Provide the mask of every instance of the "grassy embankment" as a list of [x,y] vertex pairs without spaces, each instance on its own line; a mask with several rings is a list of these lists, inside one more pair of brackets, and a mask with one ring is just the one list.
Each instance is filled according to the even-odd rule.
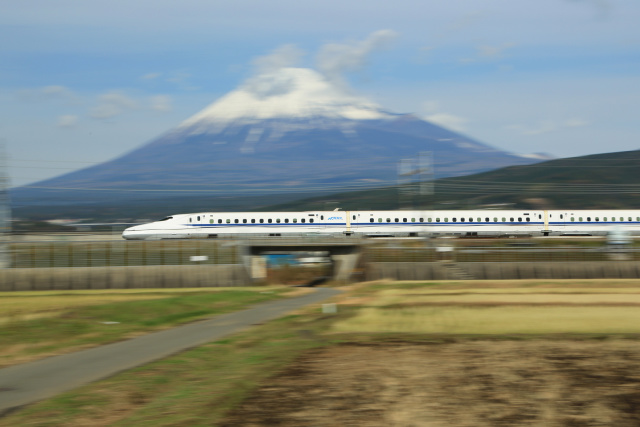
[[316,306],[233,336],[121,374],[25,408],[0,420],[0,425],[214,425],[257,387],[282,370],[298,356],[310,349],[346,343],[399,342],[427,342],[431,343],[472,340],[551,338],[560,341],[566,338],[583,339],[621,338],[634,339],[640,336],[640,280],[607,280],[533,281],[407,283],[380,283],[355,285],[336,299],[340,309],[336,315],[322,314]]

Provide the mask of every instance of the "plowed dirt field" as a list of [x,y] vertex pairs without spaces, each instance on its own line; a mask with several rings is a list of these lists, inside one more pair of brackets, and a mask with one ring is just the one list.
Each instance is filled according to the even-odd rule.
[[474,426],[640,426],[640,342],[614,339],[602,341],[535,340],[521,341],[473,341],[439,344],[424,344],[405,342],[374,344],[345,344],[307,352],[294,363],[259,389],[219,425],[226,426]]

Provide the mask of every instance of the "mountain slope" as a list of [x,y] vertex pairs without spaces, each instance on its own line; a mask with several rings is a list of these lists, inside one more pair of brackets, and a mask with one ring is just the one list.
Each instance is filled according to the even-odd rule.
[[375,104],[345,91],[312,70],[295,68],[286,68],[255,77],[172,130],[147,144],[114,160],[14,190],[12,196],[17,205],[55,205],[97,203],[106,199],[131,200],[157,198],[159,194],[248,195],[294,192],[325,192],[394,184],[397,179],[397,164],[401,159],[416,158],[421,151],[432,151],[437,177],[462,175],[517,164],[528,164],[537,161],[501,151],[413,116],[388,113]]
[[[640,209],[640,150],[632,151],[608,153],[547,161],[532,165],[514,166],[468,176],[439,179],[434,182],[435,195],[423,197],[415,196],[412,200],[402,199],[405,204],[412,202],[414,206],[432,209],[458,209],[485,208],[494,205],[523,208],[610,209]],[[265,207],[264,210],[307,210],[324,209],[328,206],[349,209],[397,209],[399,205],[398,188],[394,186],[370,190],[340,193],[298,200]]]
[[157,218],[176,213],[210,211],[277,211],[332,210],[339,207],[345,210],[394,209],[407,206],[410,202],[416,207],[426,207],[430,209],[466,209],[485,208],[493,204],[520,208],[613,209],[640,208],[640,151],[635,151],[603,154],[556,160],[530,165],[510,167],[468,176],[439,179],[434,183],[435,195],[426,197],[403,198],[404,205],[399,203],[398,189],[395,185],[364,190],[321,194],[311,197],[315,193],[270,193],[259,196],[248,196],[241,194],[233,196],[208,196],[173,193],[156,194],[156,199],[130,201],[125,204],[104,200],[93,204],[50,206],[44,212],[40,207],[30,206],[16,208],[16,215],[36,219],[45,219],[53,217],[98,218],[105,220],[135,220],[139,218]]

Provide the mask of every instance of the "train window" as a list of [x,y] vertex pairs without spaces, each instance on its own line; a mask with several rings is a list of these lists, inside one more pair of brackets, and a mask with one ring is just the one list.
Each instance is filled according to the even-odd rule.
[[640,221],[640,217],[637,217],[637,221]]
[[213,224],[214,222],[213,218],[212,220],[211,218],[209,221],[210,224]]
[[510,219],[510,222],[514,222],[514,218],[512,216]]
[[268,223],[272,223],[272,219],[268,219]]
[[374,221],[374,219],[372,218],[370,218],[370,222],[373,223]]
[[234,221],[235,223],[239,223],[239,219],[235,219]]
[[278,217],[276,220],[276,223],[280,223],[281,221]]
[[448,218],[444,218],[444,222],[448,222]]
[[261,223],[264,223],[264,219],[260,218],[262,219],[259,219],[260,224]]
[[407,218],[403,218],[403,222],[407,222]]
[[295,217],[292,221],[293,223],[297,223],[297,219]]
[[397,218],[395,218],[395,222],[399,222],[399,219]]
[[522,222],[522,218],[520,216],[518,219],[518,222]]
[[411,222],[415,222],[415,218],[411,218]]
[[432,218],[428,218],[428,221],[429,223],[432,222]]
[[419,220],[420,222],[424,222],[424,218],[420,218]]
[[529,222],[530,222],[530,218],[528,217],[526,217],[526,221]]
[[379,223],[382,222],[382,218],[378,218],[378,221]]
[[354,221],[356,219],[356,215],[353,215],[352,219],[353,218]]
[[218,223],[221,224],[222,223],[222,219],[218,219]]
[[257,221],[255,219],[251,219],[251,223],[255,223]]
[[387,218],[386,221],[387,223],[391,222],[390,218]]
[[597,217],[596,216],[595,221],[599,221],[599,217]]
[[306,221],[305,217],[304,219],[303,217],[301,220],[302,223],[305,223]]
[[493,220],[494,222],[498,222],[498,218],[494,217]]
[[571,217],[571,221],[574,222],[575,220],[575,218],[573,217]]
[[607,221],[607,217],[605,217],[604,216],[603,221]]
[[242,221],[243,223],[247,223],[247,219],[243,219]]
[[226,219],[226,223],[228,224],[232,221],[230,219]]
[[321,216],[321,220],[324,220],[324,216],[322,214]]
[[440,222],[440,218],[436,218],[436,222]]
[[477,222],[481,222],[483,220],[481,218],[477,218]]
[[628,217],[628,221],[632,221],[632,218],[630,217]]
[[539,215],[539,219],[542,219],[542,215],[540,213]]
[[587,221],[590,222],[591,221],[591,217],[587,217]]
[[578,221],[581,222],[583,221],[583,218],[581,217],[579,217]]
[[286,223],[290,223],[289,222],[288,218],[285,218],[284,222]]
[[563,219],[563,214],[560,214],[560,219]]
[[620,217],[620,221],[624,221],[623,217]]
[[311,217],[309,222],[312,223],[314,222],[314,219],[312,218]]
[[192,222],[192,218],[190,216],[189,221],[190,222]]
[[197,221],[200,221],[200,216],[197,216]]
[[487,216],[485,219],[485,222],[489,222],[490,220]]
[[453,218],[453,222],[456,222],[458,220],[455,218]]
[[502,222],[506,222],[506,218],[504,216],[502,219]]

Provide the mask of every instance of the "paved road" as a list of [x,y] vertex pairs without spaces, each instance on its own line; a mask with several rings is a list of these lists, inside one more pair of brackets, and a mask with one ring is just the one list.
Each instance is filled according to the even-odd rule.
[[289,298],[260,304],[244,310],[215,317],[211,319],[145,335],[137,338],[64,355],[52,357],[38,361],[0,369],[0,416],[13,408],[28,404],[112,375],[121,371],[163,358],[181,351],[219,339],[247,328],[252,325],[276,318],[306,305],[321,301],[339,293],[340,291],[328,288],[316,288],[315,292],[294,298]]

